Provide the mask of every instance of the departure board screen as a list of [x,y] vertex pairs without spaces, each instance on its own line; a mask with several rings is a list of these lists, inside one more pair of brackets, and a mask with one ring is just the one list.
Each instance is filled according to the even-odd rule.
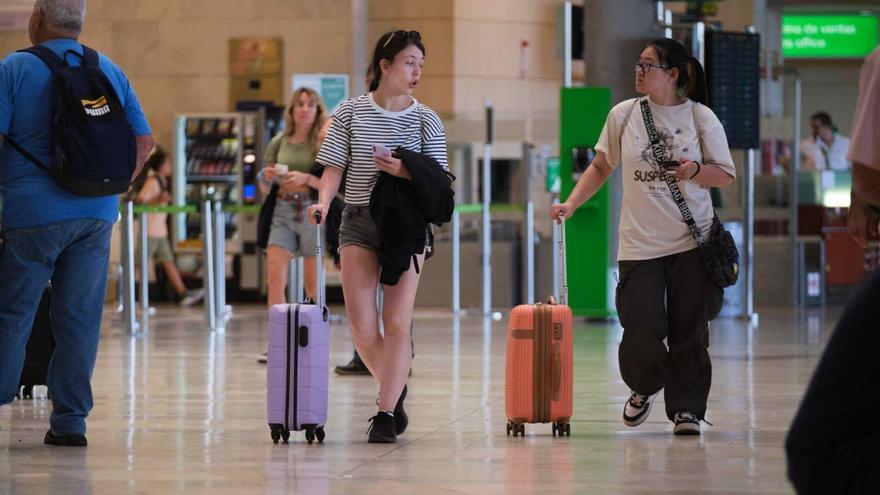
[[707,31],[706,36],[705,59],[705,68],[709,93],[709,104],[725,128],[729,146],[733,149],[756,149],[760,147],[760,123],[759,119],[760,101],[759,69],[760,39],[758,33]]

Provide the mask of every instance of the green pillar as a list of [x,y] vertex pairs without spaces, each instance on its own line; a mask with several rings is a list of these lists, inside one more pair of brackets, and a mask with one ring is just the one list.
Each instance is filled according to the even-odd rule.
[[[605,318],[615,315],[614,302],[609,289],[610,267],[612,258],[611,247],[611,192],[607,183],[567,221],[566,228],[569,304],[575,315],[593,318]],[[571,194],[575,184],[572,174],[572,149],[580,147],[593,148],[597,142],[610,108],[610,89],[602,87],[578,87],[561,89],[560,163],[561,185],[561,197],[563,201]]]

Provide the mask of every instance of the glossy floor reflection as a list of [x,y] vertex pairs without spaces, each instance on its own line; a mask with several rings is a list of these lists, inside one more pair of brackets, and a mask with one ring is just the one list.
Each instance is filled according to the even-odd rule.
[[[70,494],[181,493],[193,494],[292,493],[324,494],[451,493],[791,493],[785,478],[784,434],[838,312],[833,310],[803,314],[782,310],[765,310],[758,328],[733,319],[715,322],[710,340],[715,373],[707,418],[716,426],[704,428],[702,438],[674,438],[659,399],[649,420],[636,430],[623,426],[620,416],[628,391],[619,378],[616,355],[621,329],[614,323],[577,323],[575,338],[575,406],[571,438],[553,438],[549,425],[529,425],[525,439],[505,436],[504,395],[505,321],[486,323],[479,317],[454,318],[438,312],[419,312],[415,323],[416,357],[407,406],[411,426],[395,446],[366,444],[367,419],[374,413],[376,390],[370,377],[331,377],[330,415],[325,445],[307,446],[300,435],[289,445],[272,445],[265,421],[265,368],[254,357],[266,345],[266,317],[261,307],[239,308],[224,334],[206,331],[202,311],[160,307],[147,332],[130,337],[108,316],[94,377],[95,407],[88,423],[88,449],[48,448],[41,443],[50,410],[44,398],[22,401],[0,408],[0,494]],[[334,324],[331,363],[344,363],[350,358],[350,339],[344,324]]]

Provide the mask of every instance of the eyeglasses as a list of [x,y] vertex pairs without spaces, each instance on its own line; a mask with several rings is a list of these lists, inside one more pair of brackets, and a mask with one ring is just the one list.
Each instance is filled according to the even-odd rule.
[[387,47],[392,40],[396,36],[404,36],[415,42],[421,41],[421,37],[419,31],[412,31],[398,30],[392,32],[388,37],[382,47],[383,48]]
[[634,66],[635,70],[647,74],[651,68],[656,68],[664,70],[668,70],[672,67],[648,63],[638,62]]

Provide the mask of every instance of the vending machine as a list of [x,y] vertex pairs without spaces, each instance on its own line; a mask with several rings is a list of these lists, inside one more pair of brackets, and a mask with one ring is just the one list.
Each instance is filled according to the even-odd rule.
[[[226,254],[229,300],[239,299],[240,293],[253,292],[246,299],[258,299],[263,287],[261,259],[258,252],[250,257],[255,264],[243,266],[242,257],[247,252],[255,250],[257,211],[242,207],[259,205],[261,199],[257,185],[256,174],[261,166],[262,152],[264,148],[262,116],[260,112],[237,112],[231,113],[177,115],[175,124],[173,200],[175,205],[200,205],[206,200],[221,201],[225,211]],[[196,257],[201,253],[202,234],[201,215],[197,213],[180,213],[174,215],[173,236],[178,254]]]

